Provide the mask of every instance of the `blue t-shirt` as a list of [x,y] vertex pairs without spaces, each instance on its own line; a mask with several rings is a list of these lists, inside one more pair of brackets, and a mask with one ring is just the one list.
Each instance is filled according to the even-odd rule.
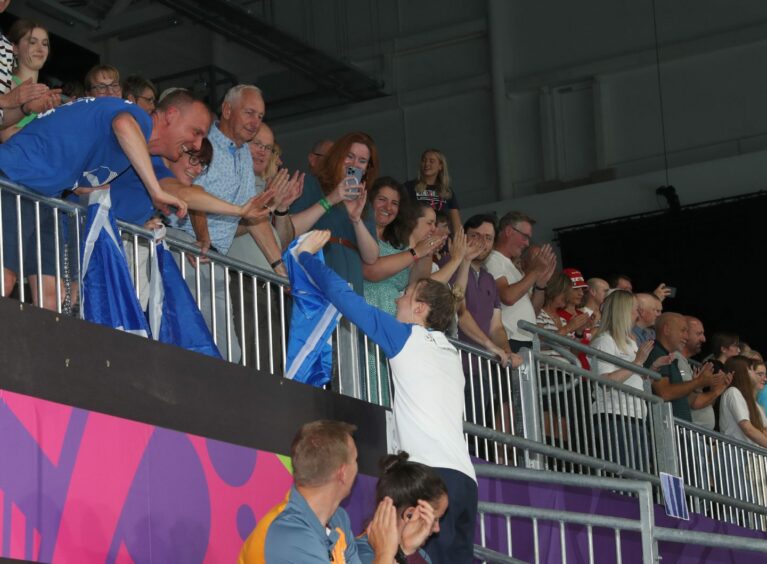
[[[141,226],[153,216],[155,209],[147,190],[133,167],[131,167],[113,181],[110,188],[111,193],[112,211],[117,219]],[[173,177],[173,173],[166,167],[161,157],[154,155],[151,159],[154,171],[158,181],[164,178]]]
[[82,98],[41,114],[7,142],[0,146],[0,169],[9,179],[46,196],[58,196],[65,190],[85,186],[100,186],[111,182],[130,166],[130,162],[120,146],[112,128],[112,122],[120,113],[129,113],[137,122],[148,141],[152,130],[152,120],[146,112],[131,102],[117,98],[105,97],[101,98]]

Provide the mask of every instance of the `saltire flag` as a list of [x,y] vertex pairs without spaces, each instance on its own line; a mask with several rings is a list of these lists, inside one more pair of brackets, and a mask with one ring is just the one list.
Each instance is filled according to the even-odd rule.
[[155,231],[154,251],[151,264],[149,298],[147,314],[153,338],[161,342],[175,345],[196,352],[218,358],[222,358],[200,311],[175,261],[164,240],[165,227]]
[[[282,256],[289,276],[293,305],[287,353],[287,369],[284,377],[320,387],[331,381],[332,365],[332,347],[331,338],[341,316],[337,309],[326,299],[314,281],[297,260],[296,249],[307,233],[292,242]],[[321,249],[316,255],[319,260],[324,263],[323,253]]]
[[89,196],[86,226],[86,237],[81,250],[82,280],[82,305],[84,319],[137,335],[148,337],[150,333],[146,318],[138,301],[128,268],[116,223],[111,210],[110,189],[100,189],[92,192]]

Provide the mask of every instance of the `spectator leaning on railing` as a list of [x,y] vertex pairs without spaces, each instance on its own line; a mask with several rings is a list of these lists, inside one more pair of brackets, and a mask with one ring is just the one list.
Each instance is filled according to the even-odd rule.
[[[150,155],[161,156],[175,162],[188,150],[199,150],[210,123],[209,112],[203,103],[185,99],[170,103],[150,116],[133,104],[116,98],[83,98],[42,115],[0,147],[0,171],[9,179],[45,196],[58,197],[66,190],[74,188],[77,192],[107,185],[132,165],[149,193],[155,206],[167,213],[174,205],[182,216],[186,213],[186,203],[163,190],[154,172]],[[3,190],[3,237],[5,268],[5,289],[8,294],[13,289],[21,260],[25,261],[25,273],[37,273],[35,250],[35,214],[33,202],[22,198],[21,226],[17,226],[14,197]],[[40,213],[43,275],[48,275],[49,282],[44,282],[45,306],[55,306],[55,280],[54,217],[52,213]],[[25,257],[17,257],[17,227],[21,232],[25,253]],[[91,124],[88,128],[82,128],[83,123]]]

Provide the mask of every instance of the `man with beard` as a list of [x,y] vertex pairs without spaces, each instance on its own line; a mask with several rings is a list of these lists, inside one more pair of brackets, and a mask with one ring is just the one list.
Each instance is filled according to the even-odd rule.
[[[719,396],[724,392],[731,382],[732,374],[726,374],[720,370],[714,374],[714,380],[711,386],[705,389],[701,388],[694,390],[688,397],[692,414],[692,422],[705,428],[714,431],[716,420],[713,405]],[[687,360],[701,352],[702,346],[706,341],[703,324],[698,318],[691,316],[685,316],[688,330],[688,338],[681,351],[676,352],[679,368],[683,381],[690,381],[696,374]],[[712,365],[704,364],[703,370],[712,371]]]

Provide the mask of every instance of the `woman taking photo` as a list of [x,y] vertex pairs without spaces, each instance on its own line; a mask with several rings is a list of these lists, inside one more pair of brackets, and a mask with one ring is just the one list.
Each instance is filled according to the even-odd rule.
[[393,408],[395,436],[398,448],[409,452],[413,460],[432,467],[444,480],[450,493],[450,506],[443,519],[441,526],[444,532],[428,544],[426,550],[433,562],[470,563],[473,558],[473,542],[477,508],[477,486],[475,472],[467,451],[463,433],[464,377],[459,353],[443,333],[455,313],[456,298],[447,286],[428,278],[410,285],[396,303],[396,318],[368,304],[350,289],[346,283],[314,256],[330,239],[328,231],[314,231],[301,240],[296,249],[298,261],[328,300],[380,346],[389,360],[396,391]]
[[436,211],[441,211],[449,215],[453,234],[462,224],[458,202],[451,185],[446,157],[442,152],[436,149],[428,149],[422,153],[418,178],[407,182],[405,186],[413,200],[426,202]]
[[[596,385],[594,411],[598,419],[595,423],[596,443],[594,447],[595,456],[611,460],[620,464],[647,471],[651,468],[638,465],[648,447],[647,440],[648,433],[645,421],[647,409],[642,400],[618,390]],[[637,298],[631,293],[623,290],[616,290],[607,297],[602,307],[601,324],[591,343],[593,348],[639,366],[643,366],[655,342],[647,341],[639,348],[631,330],[639,317]],[[644,391],[644,380],[640,375],[602,360],[597,360],[598,375],[611,381]],[[651,371],[669,363],[674,358],[670,355],[659,358],[652,364]]]
[[[446,485],[440,476],[431,468],[422,464],[408,460],[409,456],[407,452],[400,452],[396,455],[389,455],[381,461],[382,473],[376,487],[376,505],[380,504],[385,498],[391,499],[396,513],[397,528],[399,532],[399,552],[397,556],[397,562],[431,563],[432,561],[421,547],[430,536],[440,530],[439,522],[448,507],[448,497]],[[359,558],[363,564],[372,564],[376,559],[366,534],[355,540]]]
[[290,240],[314,228],[330,230],[330,244],[324,251],[326,264],[351,285],[355,292],[362,295],[363,289],[362,264],[373,264],[379,256],[379,248],[375,236],[375,227],[372,217],[363,217],[366,200],[366,186],[372,186],[377,176],[379,166],[377,149],[371,137],[363,132],[347,133],[334,143],[321,163],[317,176],[306,175],[303,192],[288,209],[275,209],[275,226],[281,234],[286,230],[285,222],[292,222],[293,236],[283,240]]

